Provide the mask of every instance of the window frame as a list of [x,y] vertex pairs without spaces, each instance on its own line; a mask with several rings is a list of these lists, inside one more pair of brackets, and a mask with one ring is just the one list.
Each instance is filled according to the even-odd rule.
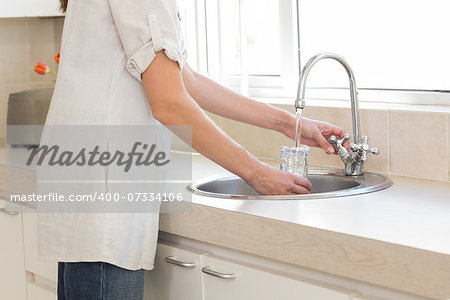
[[[296,31],[291,29],[297,27],[297,0],[278,0],[280,11],[280,31],[281,42],[284,46],[281,50],[281,74],[271,75],[256,75],[248,74],[245,81],[240,74],[231,76],[222,75],[212,75],[212,73],[220,74],[220,64],[222,63],[220,55],[220,38],[216,37],[220,35],[219,28],[219,19],[213,20],[207,17],[207,13],[217,9],[219,2],[228,0],[190,0],[195,2],[196,24],[196,28],[195,37],[197,41],[195,47],[191,47],[191,52],[194,52],[193,66],[198,72],[209,76],[213,79],[238,92],[242,92],[242,85],[248,82],[248,91],[243,93],[253,97],[267,96],[274,97],[283,97],[294,96],[299,73],[297,48],[298,50],[298,40]],[[240,3],[246,0],[239,0]],[[188,50],[188,55],[191,55]]]
[[[195,33],[190,32],[190,37],[196,41],[188,50],[188,56],[195,56],[192,61],[194,69],[201,73],[210,77],[235,91],[251,97],[262,98],[287,98],[287,102],[296,97],[298,80],[301,70],[299,66],[303,66],[300,56],[301,45],[299,14],[299,0],[279,0],[280,10],[280,23],[282,47],[282,63],[280,75],[247,75],[244,80],[240,74],[233,76],[213,76],[211,71],[220,68],[220,43],[214,42],[214,35],[218,35],[218,24],[214,25],[207,18],[208,9],[218,5],[219,1],[228,1],[226,0],[184,0],[193,2],[195,7]],[[364,88],[358,87],[359,100],[363,102],[398,104],[450,106],[450,91],[412,90],[373,88]],[[332,100],[344,100],[349,98],[349,88],[342,88],[324,87],[320,88],[306,87],[306,97],[311,99]],[[247,83],[248,89],[242,89],[242,85]],[[238,0],[241,2],[246,0]]]

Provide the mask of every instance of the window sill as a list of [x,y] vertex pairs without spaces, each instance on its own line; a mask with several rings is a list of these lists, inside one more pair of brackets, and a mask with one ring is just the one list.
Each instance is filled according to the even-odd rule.
[[[443,113],[450,113],[450,106],[444,105],[428,105],[406,104],[387,103],[383,103],[360,101],[359,104],[360,109],[384,110],[393,111],[405,111],[420,112]],[[321,107],[346,108],[350,108],[350,100],[332,100],[316,99],[312,99],[306,98],[306,106]],[[291,98],[273,97],[261,97],[253,99],[261,102],[274,105],[285,105],[294,107],[295,96]]]

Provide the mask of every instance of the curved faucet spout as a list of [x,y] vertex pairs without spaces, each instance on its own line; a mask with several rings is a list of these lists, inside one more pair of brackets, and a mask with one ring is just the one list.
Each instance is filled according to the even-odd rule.
[[342,161],[344,162],[347,175],[363,175],[363,165],[366,159],[366,152],[370,152],[374,154],[378,154],[378,149],[369,147],[367,143],[367,137],[360,138],[360,127],[358,94],[356,84],[355,76],[350,66],[343,57],[333,53],[326,52],[324,53],[320,53],[314,56],[307,62],[302,71],[300,77],[295,105],[296,110],[305,108],[305,93],[308,76],[313,66],[318,62],[324,59],[333,59],[340,63],[345,69],[349,78],[353,133],[353,142],[350,146],[352,152],[348,152],[342,145],[348,138],[348,134],[343,140],[337,140],[334,136],[330,141],[337,149]]
[[347,73],[349,78],[350,90],[351,106],[352,114],[353,136],[353,143],[360,143],[360,134],[359,111],[359,105],[358,96],[355,77],[353,72],[350,66],[347,62],[343,57],[333,53],[325,52],[324,53],[320,53],[314,56],[307,62],[302,71],[299,82],[298,86],[297,97],[295,103],[296,109],[303,109],[305,105],[305,97],[306,83],[310,72],[313,66],[318,62],[324,59],[332,59],[338,61],[345,69]]

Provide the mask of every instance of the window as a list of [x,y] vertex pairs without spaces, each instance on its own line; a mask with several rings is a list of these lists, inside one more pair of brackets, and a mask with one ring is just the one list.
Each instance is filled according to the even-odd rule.
[[[450,41],[447,37],[450,24],[448,14],[450,3],[445,0],[398,0],[394,1],[386,0],[371,1],[349,0],[299,0],[300,48],[302,66],[313,54],[328,50],[343,55],[354,69],[361,100],[383,101],[390,97],[398,101],[437,104],[450,103]],[[344,69],[334,61],[323,61],[316,65],[310,76],[308,86],[318,88],[308,94],[330,98],[334,95],[348,99],[348,91],[343,91],[345,95],[337,89],[348,88],[348,81]],[[394,97],[397,93],[401,97]]]
[[296,31],[296,0],[185,0],[185,15],[195,15],[194,19],[186,19],[185,24],[189,63],[200,72],[205,73],[216,80],[242,93],[257,97],[280,96],[284,95],[294,97],[298,76],[298,63]]
[[[186,36],[190,64],[199,71],[240,92],[255,97],[295,97],[299,71],[299,60],[302,67],[309,58],[319,52],[330,51],[344,56],[354,69],[361,101],[401,102],[425,104],[450,104],[450,41],[447,37],[450,21],[447,15],[450,10],[450,2],[443,0],[399,0],[395,1],[385,0],[372,1],[348,0],[184,0],[186,8],[185,16]],[[324,60],[315,66],[307,83],[307,97],[327,99],[348,99],[348,80],[344,70],[337,62]]]

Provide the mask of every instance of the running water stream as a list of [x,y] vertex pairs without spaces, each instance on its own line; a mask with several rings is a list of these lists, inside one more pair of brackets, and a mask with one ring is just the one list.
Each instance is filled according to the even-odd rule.
[[308,146],[304,145],[300,145],[301,131],[301,125],[302,109],[297,107],[296,112],[296,118],[295,147],[284,146],[281,148],[280,159],[280,169],[306,178],[308,174],[309,156],[310,151]]
[[295,147],[300,147],[301,129],[301,124],[302,112],[304,110],[300,108],[296,108],[296,125],[295,142]]

